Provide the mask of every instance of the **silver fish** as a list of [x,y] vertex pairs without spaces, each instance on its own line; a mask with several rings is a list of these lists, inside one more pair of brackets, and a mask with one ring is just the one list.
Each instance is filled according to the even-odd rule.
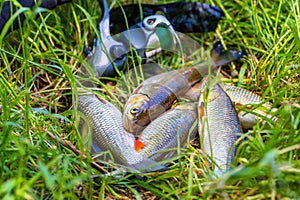
[[256,123],[258,121],[263,121],[262,117],[265,117],[275,122],[277,121],[277,117],[270,114],[276,112],[276,108],[272,108],[272,104],[268,102],[264,103],[261,97],[245,89],[237,87],[231,85],[219,84],[228,95],[234,104],[240,106],[244,106],[248,110],[252,110],[253,113],[248,112],[243,110],[239,111],[238,116],[241,124],[243,128],[248,129],[252,128]]
[[[245,129],[250,129],[255,125],[257,121],[263,121],[262,118],[263,117],[269,118],[275,122],[277,121],[277,118],[271,115],[270,113],[274,113],[277,109],[272,108],[272,104],[268,102],[264,103],[261,97],[245,89],[230,85],[224,84],[219,83],[219,86],[224,90],[231,100],[235,106],[235,107],[240,106],[244,106],[246,110],[238,110],[238,116],[241,126]],[[193,102],[197,102],[199,100],[201,83],[197,83],[182,97],[188,99]]]
[[154,160],[158,161],[162,161],[166,160],[172,157],[176,153],[178,149],[184,146],[188,141],[188,137],[194,138],[196,131],[196,125],[190,132],[190,130],[194,123],[197,119],[197,115],[196,111],[197,103],[189,103],[175,106],[175,108],[171,109],[153,121],[144,129],[139,138],[140,141],[144,143],[144,147],[139,151],[143,156],[148,157]]
[[126,132],[123,127],[122,120],[122,115],[120,111],[114,106],[109,102],[102,99],[99,100],[95,95],[80,95],[78,98],[78,110],[85,115],[92,130],[92,149],[94,152],[101,151],[109,151],[113,158],[107,158],[106,162],[107,161],[111,160],[118,164],[120,164],[133,170],[149,171],[153,171],[165,169],[165,166],[159,165],[151,159],[146,158],[139,153],[135,151],[133,147],[134,141],[134,136]]
[[199,130],[200,138],[204,152],[210,157],[215,165],[214,169],[216,174],[219,175],[224,171],[225,171],[229,168],[234,156],[235,151],[235,147],[234,145],[238,137],[238,133],[242,133],[242,129],[239,123],[236,111],[229,97],[220,86],[220,85],[216,83],[209,86],[208,91],[204,89],[207,81],[204,81],[202,85],[200,98],[198,106],[199,124]]

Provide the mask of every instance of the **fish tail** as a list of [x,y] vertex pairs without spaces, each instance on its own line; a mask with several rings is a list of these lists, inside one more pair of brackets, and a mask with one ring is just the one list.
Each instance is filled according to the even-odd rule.
[[218,67],[229,63],[237,60],[243,57],[244,55],[244,53],[236,50],[230,50],[223,52],[223,47],[220,41],[221,40],[217,40],[214,45],[212,50],[211,51],[211,57],[214,62],[216,67]]
[[220,56],[223,50],[223,47],[220,41],[221,40],[217,40],[213,46],[212,50],[211,51],[211,56],[214,60],[214,58]]

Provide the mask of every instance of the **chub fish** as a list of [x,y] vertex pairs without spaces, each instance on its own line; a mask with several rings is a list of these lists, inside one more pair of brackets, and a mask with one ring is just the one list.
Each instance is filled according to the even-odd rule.
[[145,80],[144,82],[135,89],[132,95],[128,100],[125,105],[123,116],[124,128],[129,132],[137,135],[152,121],[171,107],[175,100],[186,93],[190,89],[192,85],[199,81],[208,73],[209,69],[213,70],[222,65],[238,59],[244,55],[240,52],[231,50],[221,54],[222,46],[218,41],[214,46],[214,47],[211,53],[211,62],[206,62],[194,67],[176,70],[157,75]]
[[179,148],[184,147],[185,144],[189,142],[188,138],[194,138],[197,130],[197,126],[193,126],[197,119],[197,115],[196,111],[197,103],[189,103],[185,104],[177,105],[173,108],[169,110],[150,123],[142,132],[138,139],[139,143],[143,143],[143,147],[137,149],[143,156],[148,157],[156,161],[162,161],[172,157],[176,153]]
[[[263,122],[263,118],[271,119],[272,121],[277,122],[277,117],[270,115],[276,111],[276,108],[272,108],[272,104],[268,102],[264,103],[263,99],[258,95],[245,89],[230,85],[219,83],[219,86],[224,90],[231,100],[238,111],[238,116],[241,126],[245,129],[249,129],[253,127],[258,121]],[[183,97],[193,102],[198,102],[200,94],[201,83],[194,84],[190,89]],[[238,109],[242,107],[245,109]]]
[[207,81],[203,81],[201,89],[201,93],[198,106],[199,124],[199,129],[200,139],[204,151],[211,159],[214,166],[214,170],[218,175],[229,168],[234,156],[235,151],[235,147],[234,145],[238,137],[238,134],[243,132],[239,122],[236,111],[229,97],[220,86],[217,82],[211,85],[210,84],[206,90]]
[[109,102],[102,99],[99,100],[95,95],[79,95],[78,100],[78,110],[85,115],[92,130],[92,151],[96,153],[102,152],[109,151],[113,158],[101,158],[107,161],[111,161],[129,168],[132,170],[153,171],[165,169],[165,166],[157,165],[156,162],[151,159],[147,158],[143,156],[139,153],[135,151],[133,146],[134,142],[134,136],[126,132],[123,127],[122,119],[122,115],[120,111],[114,106]]

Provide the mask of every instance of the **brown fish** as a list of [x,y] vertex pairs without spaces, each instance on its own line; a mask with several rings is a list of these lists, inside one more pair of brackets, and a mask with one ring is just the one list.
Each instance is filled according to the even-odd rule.
[[123,115],[124,128],[129,132],[134,133],[136,136],[141,131],[152,121],[171,107],[174,102],[179,97],[185,94],[190,88],[194,84],[199,81],[208,73],[209,69],[213,70],[222,65],[238,59],[244,55],[240,52],[231,50],[221,54],[222,44],[217,43],[212,51],[212,58],[210,62],[206,62],[194,67],[172,71],[157,75],[145,80],[142,84],[137,87],[126,103]]

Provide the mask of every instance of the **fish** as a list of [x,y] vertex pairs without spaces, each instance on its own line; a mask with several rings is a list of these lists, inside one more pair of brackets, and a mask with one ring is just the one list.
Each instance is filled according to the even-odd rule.
[[230,98],[218,83],[207,84],[208,79],[203,81],[201,88],[201,92],[198,105],[198,115],[199,121],[198,126],[198,130],[200,137],[201,145],[204,151],[210,158],[214,167],[214,171],[216,175],[220,175],[229,169],[235,154],[235,143],[238,139],[238,135],[243,132],[234,106]]
[[191,102],[198,102],[199,100],[200,94],[201,94],[200,92],[202,84],[202,82],[199,82],[195,84],[182,96],[182,98],[190,101]]
[[[276,116],[272,116],[277,110],[276,108],[272,108],[272,104],[269,102],[264,102],[264,100],[258,95],[245,89],[230,85],[220,84],[222,88],[228,95],[236,107],[241,106],[245,108],[245,110],[241,109],[238,113],[239,120],[241,124],[244,129],[249,129],[253,127],[257,122],[265,122],[265,119],[269,119],[274,122],[278,120]],[[247,110],[251,111],[252,112],[247,112]]]
[[123,113],[123,121],[125,130],[137,136],[148,124],[170,108],[177,99],[179,97],[183,95],[197,82],[198,82],[208,73],[209,69],[213,70],[220,66],[241,58],[244,54],[238,51],[232,50],[222,53],[222,46],[220,42],[216,42],[211,52],[211,61],[205,62],[193,67],[162,73],[147,79],[138,86],[126,102]]
[[[269,102],[264,102],[262,98],[258,95],[252,92],[242,88],[231,85],[219,83],[219,86],[224,90],[231,100],[238,111],[238,117],[241,125],[243,129],[250,129],[258,122],[264,122],[263,118],[269,119],[276,123],[278,117],[271,115],[277,111],[277,108],[272,108],[272,104]],[[198,102],[200,94],[201,83],[199,82],[192,86],[188,92],[183,95],[183,98],[190,100],[192,102]],[[242,107],[245,109],[238,109]]]
[[[124,166],[134,171],[140,171],[144,172],[164,170],[167,168],[162,165],[157,164],[154,160],[147,158],[143,156],[135,150],[133,145],[135,139],[133,135],[126,132],[123,127],[122,118],[122,114],[114,105],[107,101],[103,99],[98,99],[95,95],[91,94],[87,94],[83,95],[78,95],[78,110],[86,116],[87,122],[90,127],[92,131],[91,150],[94,153],[104,152],[109,151],[108,155],[112,155],[101,159],[105,161],[111,161],[124,167]],[[85,133],[80,133],[83,135]]]
[[192,140],[195,136],[197,131],[197,113],[196,111],[197,107],[197,103],[189,103],[185,104],[180,104],[169,110],[150,123],[142,132],[138,138],[139,146],[141,142],[143,145],[138,152],[145,157],[150,158],[158,162],[166,160],[173,157],[177,153],[179,149],[185,146],[188,142],[190,137]]

